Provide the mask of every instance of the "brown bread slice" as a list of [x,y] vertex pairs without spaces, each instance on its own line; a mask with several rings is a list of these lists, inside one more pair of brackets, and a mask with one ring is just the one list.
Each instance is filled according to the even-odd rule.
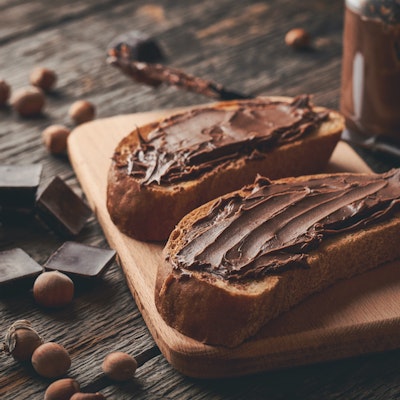
[[[382,214],[378,213],[368,219],[364,213],[360,223],[340,232],[324,234],[322,241],[308,249],[298,250],[295,254],[305,254],[305,258],[291,259],[293,263],[284,263],[274,270],[278,264],[270,263],[268,272],[236,277],[234,273],[229,277],[222,266],[223,262],[209,263],[210,256],[193,258],[193,254],[205,254],[196,247],[198,232],[202,232],[206,223],[213,226],[202,236],[208,243],[207,251],[220,251],[220,247],[226,246],[237,230],[242,236],[252,232],[240,245],[240,257],[245,258],[256,240],[256,227],[249,224],[249,219],[240,220],[235,232],[233,222],[228,234],[217,236],[213,235],[228,219],[232,212],[232,204],[239,204],[259,186],[261,179],[237,192],[223,196],[196,209],[182,219],[172,233],[164,249],[165,261],[159,268],[156,282],[155,297],[156,306],[164,320],[171,326],[187,336],[212,345],[235,346],[257,333],[268,321],[289,309],[313,293],[324,289],[340,279],[346,279],[387,262],[400,258],[400,170],[394,170],[390,186],[394,192],[394,200],[386,201]],[[272,182],[270,190],[281,185],[309,186],[310,179],[326,179],[328,191],[332,186],[327,179],[352,179],[354,184],[359,179],[381,179],[382,175],[332,174],[288,178]],[[337,214],[355,211],[365,213],[365,205],[375,200],[374,193],[343,207]],[[297,208],[288,207],[283,214],[288,220],[282,227],[302,226],[301,219],[292,218],[288,212]],[[264,218],[272,225],[278,222],[279,215],[271,211]],[[223,260],[235,260],[235,253],[224,252]],[[218,221],[209,217],[211,210],[220,210]],[[277,230],[276,236],[279,240],[283,231]],[[334,214],[330,214],[327,221],[333,222]],[[311,213],[322,208],[310,207]],[[293,247],[289,247],[289,255],[293,255]],[[319,237],[307,234],[306,238]],[[253,224],[260,217],[254,216]],[[350,187],[358,189],[362,184]],[[244,222],[251,227],[247,231]],[[298,235],[304,235],[303,229]],[[359,213],[353,218],[359,218]]]
[[[304,137],[285,143],[274,146],[265,153],[265,157],[251,156],[243,154],[227,162],[223,161],[212,169],[186,180],[168,183],[158,183],[142,184],[141,179],[129,173],[129,156],[143,143],[147,141],[150,134],[162,124],[175,124],[180,115],[174,116],[136,129],[119,143],[115,151],[112,164],[109,172],[107,194],[107,206],[112,220],[123,233],[140,240],[166,240],[178,221],[191,210],[218,196],[237,189],[252,182],[258,173],[274,179],[283,177],[300,175],[318,172],[326,165],[343,129],[343,119],[338,113],[319,107],[313,107],[313,111],[326,114],[326,118],[320,124],[317,129],[310,129]],[[295,100],[287,98],[265,98],[264,99],[224,102],[218,103],[207,107],[216,110],[235,110],[258,102],[281,101],[285,104]]]

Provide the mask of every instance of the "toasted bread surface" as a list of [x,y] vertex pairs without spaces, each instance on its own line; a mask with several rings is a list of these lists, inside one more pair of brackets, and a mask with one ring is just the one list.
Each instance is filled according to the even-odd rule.
[[[209,214],[210,210],[222,199],[232,197],[232,193],[206,204],[189,213],[178,225],[172,233],[164,249],[165,263],[159,267],[155,292],[156,305],[161,315],[168,324],[182,333],[203,342],[214,345],[236,346],[255,334],[269,321],[292,307],[312,294],[322,290],[339,280],[346,279],[390,261],[400,258],[400,248],[398,240],[400,236],[400,216],[398,210],[389,217],[324,239],[317,248],[307,252],[307,268],[291,268],[251,279],[234,281],[223,279],[213,273],[197,268],[188,271],[176,267],[180,250],[185,246],[188,234],[199,221]],[[283,179],[277,182],[296,182],[307,181],[309,177]],[[239,197],[248,194],[249,187],[236,193]]]
[[[107,206],[112,220],[121,231],[129,236],[142,240],[162,241],[166,239],[180,219],[190,211],[202,204],[225,193],[235,190],[253,181],[257,173],[274,179],[290,176],[296,176],[318,172],[326,165],[334,148],[339,140],[343,127],[343,119],[338,113],[320,108],[314,108],[319,112],[327,112],[328,116],[317,129],[309,133],[304,138],[272,148],[263,158],[241,156],[227,163],[223,163],[195,178],[176,183],[143,185],[140,180],[128,173],[126,164],[114,160],[109,172],[107,194]],[[157,128],[159,121],[137,129],[121,141],[114,153],[120,159],[127,158],[134,148],[138,147],[142,139],[146,140],[149,134]],[[244,104],[238,101],[215,103],[214,109],[233,110]],[[293,99],[284,99],[288,102]]]

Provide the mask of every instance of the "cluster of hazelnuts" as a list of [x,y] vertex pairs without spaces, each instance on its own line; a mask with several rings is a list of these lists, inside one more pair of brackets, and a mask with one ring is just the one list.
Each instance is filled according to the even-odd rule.
[[[3,107],[10,103],[11,107],[21,116],[25,118],[33,117],[41,114],[44,108],[46,101],[46,94],[52,91],[55,87],[57,80],[56,72],[48,68],[37,67],[30,74],[29,79],[31,86],[17,90],[16,92],[12,94],[10,85],[4,79],[0,79],[0,107]],[[48,151],[53,154],[63,154],[66,150],[67,137],[70,133],[70,129],[63,125],[51,125],[42,132],[42,139]],[[77,100],[69,108],[68,114],[73,123],[77,125],[87,122],[94,119],[96,111],[95,106],[90,102],[86,100]]]
[[[71,365],[71,359],[67,350],[61,345],[55,342],[45,342],[28,320],[17,320],[7,330],[3,344],[3,352],[11,356],[16,360],[22,362],[30,362],[33,368],[40,376],[51,379],[57,379],[47,387],[44,397],[45,400],[85,400],[97,400],[106,399],[102,393],[84,393],[80,391],[80,383],[74,378],[61,378],[66,375]],[[35,279],[33,286],[33,296],[36,303],[44,307],[51,308],[63,307],[72,302],[74,294],[74,282],[65,274],[58,271],[44,271]],[[105,376],[114,381],[126,381],[133,378],[138,365],[136,359],[127,353],[116,351],[108,354],[104,359],[102,365],[102,370]]]
[[[71,365],[71,359],[67,350],[60,344],[53,342],[44,342],[42,338],[28,320],[18,320],[11,325],[7,331],[3,345],[4,352],[12,356],[16,360],[22,362],[31,362],[34,369],[39,375],[46,378],[55,379],[48,387],[45,392],[44,399],[47,400],[100,400],[106,398],[102,393],[85,393],[80,391],[80,385],[78,381],[72,378],[64,378],[58,379],[66,374]],[[134,377],[138,365],[136,359],[128,354],[120,351],[116,351],[107,354],[103,361],[101,368],[105,376],[114,381],[127,381]]]

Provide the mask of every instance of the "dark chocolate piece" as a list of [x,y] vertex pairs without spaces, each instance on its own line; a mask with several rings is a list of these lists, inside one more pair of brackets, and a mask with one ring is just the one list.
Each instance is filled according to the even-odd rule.
[[21,280],[32,280],[40,274],[43,270],[43,268],[25,252],[19,248],[14,248],[16,249],[7,250],[0,252],[0,284],[3,285],[13,284]]
[[132,30],[118,36],[109,44],[108,49],[114,49],[120,52],[124,52],[125,57],[136,61],[153,63],[162,61],[164,59],[164,55],[159,45],[156,40],[145,33],[137,30]]
[[96,277],[100,275],[111,265],[115,258],[116,254],[115,250],[104,249],[75,242],[65,242],[48,260],[45,265],[45,269],[53,270],[57,270],[64,273],[84,277]]
[[61,178],[56,176],[47,186],[38,197],[36,204],[37,213],[45,223],[49,225],[53,229],[63,235],[68,237],[78,235],[82,229],[91,213],[91,209],[86,204]]
[[40,181],[42,170],[42,166],[39,164],[31,164],[27,165],[0,165],[0,208],[4,214],[10,212],[31,212],[34,207],[36,194]]

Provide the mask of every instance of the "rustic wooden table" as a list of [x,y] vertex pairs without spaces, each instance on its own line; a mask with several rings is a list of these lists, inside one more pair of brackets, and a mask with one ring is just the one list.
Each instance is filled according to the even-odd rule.
[[[337,109],[339,96],[343,17],[343,1],[290,0],[252,1],[212,0],[176,2],[165,0],[143,1],[114,0],[56,1],[0,0],[0,77],[5,78],[14,90],[27,85],[30,71],[37,65],[56,69],[59,79],[56,90],[48,96],[45,115],[28,120],[19,117],[9,108],[0,108],[0,164],[42,163],[43,169],[42,185],[58,174],[79,193],[80,187],[67,158],[51,156],[42,145],[41,131],[52,123],[70,124],[66,111],[76,99],[88,99],[96,105],[98,118],[143,111],[197,104],[209,101],[202,96],[168,87],[154,89],[134,83],[105,63],[105,50],[109,41],[122,32],[134,29],[143,31],[155,37],[164,49],[168,64],[222,83],[229,88],[257,95],[295,95],[301,93],[314,93],[314,102]],[[61,343],[69,350],[73,362],[68,376],[76,378],[85,390],[98,390],[111,399],[265,399],[340,399],[400,399],[400,352],[396,351],[232,379],[214,380],[199,380],[185,377],[173,369],[160,353],[145,325],[128,289],[120,269],[115,262],[102,278],[87,284],[79,284],[73,305],[58,311],[49,311],[36,305],[29,290],[0,297],[1,333],[16,319],[29,319],[46,340]],[[0,251],[20,246],[42,265],[64,240],[34,220],[0,225]],[[41,399],[50,381],[38,376],[27,366],[22,366],[11,358],[0,354],[0,399]],[[105,354],[115,350],[122,350],[137,357],[139,364],[136,377],[131,383],[113,384],[102,376],[100,367]],[[313,50],[299,52],[285,46],[284,34],[294,26],[306,27],[313,36]],[[76,241],[107,248],[107,243],[98,222],[92,217]],[[400,165],[399,161],[383,156],[359,152],[374,170],[381,171]]]

